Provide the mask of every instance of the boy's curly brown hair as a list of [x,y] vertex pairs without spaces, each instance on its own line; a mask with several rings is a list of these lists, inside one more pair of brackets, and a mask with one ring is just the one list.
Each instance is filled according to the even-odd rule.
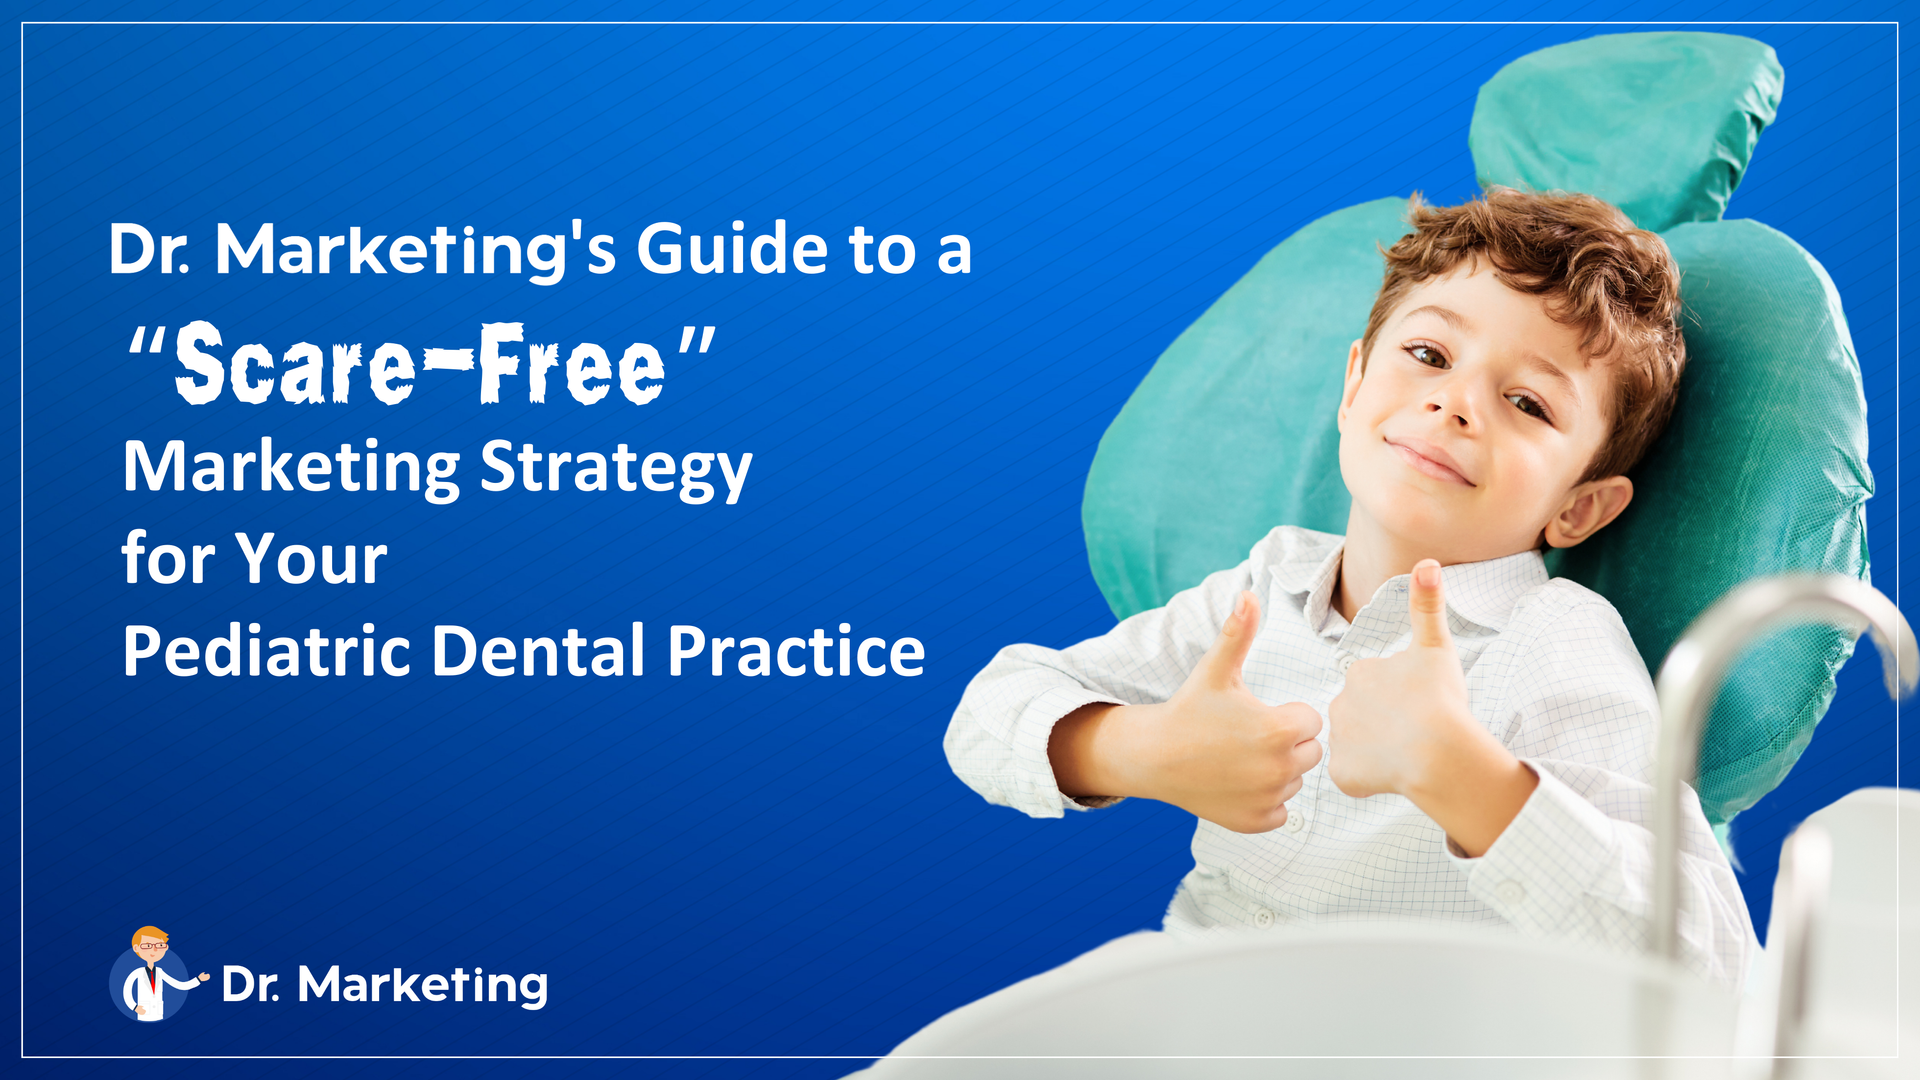
[[1415,230],[1384,251],[1388,269],[1371,313],[1362,343],[1362,368],[1384,323],[1416,284],[1448,273],[1470,260],[1487,259],[1497,279],[1517,291],[1544,297],[1550,317],[1583,332],[1582,347],[1590,357],[1615,366],[1610,433],[1580,482],[1626,473],[1637,464],[1665,428],[1673,409],[1687,354],[1680,328],[1679,271],[1665,243],[1654,233],[1637,228],[1620,210],[1593,196],[1558,192],[1532,193],[1494,185],[1479,198],[1455,207],[1432,207],[1413,194],[1408,219]]

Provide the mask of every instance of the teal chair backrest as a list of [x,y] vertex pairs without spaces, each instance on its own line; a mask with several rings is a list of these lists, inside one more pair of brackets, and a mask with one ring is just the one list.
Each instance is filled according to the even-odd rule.
[[[1681,268],[1689,362],[1672,425],[1632,475],[1637,495],[1622,517],[1584,545],[1549,555],[1549,569],[1598,590],[1618,609],[1651,671],[1693,617],[1743,579],[1808,569],[1868,576],[1864,502],[1872,492],[1860,374],[1837,292],[1820,263],[1786,236],[1753,220],[1720,220],[1762,130],[1774,118],[1784,77],[1770,47],[1745,38],[1696,32],[1608,35],[1545,49],[1514,61],[1485,84],[1476,107],[1469,140],[1481,183],[1591,193],[1622,207],[1640,226],[1662,233]],[[1214,570],[1239,563],[1254,542],[1279,523],[1344,533],[1349,500],[1338,470],[1335,415],[1348,343],[1360,337],[1384,271],[1379,250],[1408,232],[1403,198],[1364,202],[1312,222],[1278,245],[1167,348],[1105,433],[1089,473],[1082,514],[1094,579],[1119,618],[1159,605]],[[1854,641],[1838,629],[1802,628],[1771,635],[1735,665],[1708,724],[1696,787],[1710,820],[1722,824],[1777,785],[1807,745]]]

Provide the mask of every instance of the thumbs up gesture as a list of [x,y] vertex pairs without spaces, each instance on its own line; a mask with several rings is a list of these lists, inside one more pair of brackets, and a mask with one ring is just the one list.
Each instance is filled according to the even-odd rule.
[[1344,690],[1329,704],[1329,776],[1344,794],[1362,798],[1387,792],[1403,795],[1444,830],[1453,846],[1471,858],[1484,854],[1520,812],[1537,786],[1538,777],[1478,722],[1470,710],[1464,677],[1446,620],[1440,566],[1431,559],[1414,566],[1410,599],[1412,642],[1407,650],[1386,658],[1356,660],[1348,669]]
[[1476,735],[1490,738],[1471,715],[1463,672],[1447,622],[1439,562],[1428,559],[1414,566],[1410,591],[1412,642],[1406,650],[1386,658],[1354,660],[1347,672],[1344,690],[1329,705],[1329,776],[1344,793],[1357,798],[1392,792],[1410,796],[1435,770],[1453,742]]
[[1076,795],[1140,796],[1165,801],[1231,830],[1244,833],[1268,832],[1286,823],[1285,801],[1301,790],[1301,776],[1319,762],[1321,718],[1311,706],[1297,702],[1275,706],[1260,701],[1245,685],[1240,672],[1259,625],[1260,607],[1251,592],[1242,594],[1215,642],[1168,701],[1159,704],[1085,707],[1057,723],[1048,751],[1063,791]]

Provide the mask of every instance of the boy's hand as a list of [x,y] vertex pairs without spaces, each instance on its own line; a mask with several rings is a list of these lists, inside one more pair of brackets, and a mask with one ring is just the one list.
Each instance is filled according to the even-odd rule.
[[1140,796],[1165,801],[1238,833],[1258,833],[1274,830],[1286,822],[1284,802],[1300,790],[1300,777],[1317,763],[1323,751],[1315,738],[1323,725],[1317,711],[1301,702],[1269,707],[1253,695],[1242,680],[1241,668],[1259,625],[1259,604],[1251,593],[1243,593],[1216,641],[1170,700],[1159,704],[1135,706],[1088,706],[1061,720],[1049,748],[1061,789],[1071,794]]
[[1425,559],[1414,567],[1409,601],[1413,640],[1407,650],[1386,658],[1356,660],[1348,670],[1344,690],[1329,704],[1329,775],[1342,792],[1358,798],[1391,792],[1404,795],[1445,830],[1469,857],[1483,854],[1517,815],[1537,784],[1537,778],[1472,716],[1458,655],[1447,624],[1439,563]]
[[1414,568],[1409,599],[1413,641],[1405,651],[1384,658],[1358,659],[1350,665],[1342,692],[1329,704],[1329,775],[1343,792],[1356,798],[1386,793],[1404,794],[1427,775],[1442,743],[1461,737],[1463,725],[1480,729],[1470,712],[1464,678],[1447,623],[1439,563],[1425,559]]

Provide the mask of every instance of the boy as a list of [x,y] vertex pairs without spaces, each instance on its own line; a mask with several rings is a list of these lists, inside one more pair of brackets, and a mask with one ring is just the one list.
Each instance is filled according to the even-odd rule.
[[[1412,205],[1413,232],[1386,252],[1387,273],[1363,337],[1351,345],[1338,417],[1341,473],[1353,500],[1345,538],[1282,525],[1254,546],[1248,560],[1093,639],[1063,650],[1010,645],[969,684],[944,743],[955,774],[988,799],[1039,817],[1110,805],[1129,795],[1163,800],[1196,814],[1195,861],[1164,917],[1168,932],[1374,918],[1441,919],[1579,939],[1629,953],[1646,948],[1651,893],[1651,744],[1658,711],[1649,675],[1615,610],[1599,595],[1545,572],[1541,550],[1578,544],[1615,519],[1633,496],[1627,474],[1666,425],[1685,360],[1676,268],[1663,242],[1594,197],[1497,189],[1452,209]],[[1757,946],[1741,892],[1694,799],[1688,802],[1680,927],[1684,962],[1702,976],[1738,988]]]

